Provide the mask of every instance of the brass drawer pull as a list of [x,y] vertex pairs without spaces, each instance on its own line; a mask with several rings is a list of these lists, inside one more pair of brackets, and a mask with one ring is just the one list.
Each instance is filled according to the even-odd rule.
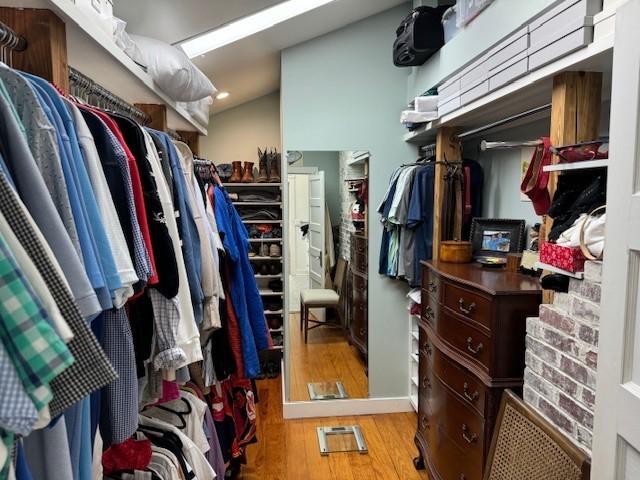
[[359,333],[360,336],[364,337],[364,336],[366,332],[364,328],[360,328]]
[[429,379],[425,376],[423,379],[422,384],[423,388],[426,389],[430,389],[431,387],[431,383]]
[[431,281],[429,281],[427,286],[427,290],[431,293],[435,293],[437,289],[435,282]]
[[468,315],[473,313],[475,310],[476,306],[475,302],[471,303],[468,307],[465,306],[465,302],[464,298],[461,297],[459,300],[459,310],[464,313]]
[[434,313],[432,308],[430,307],[432,306],[427,305],[425,308],[425,315],[428,319],[432,320],[434,317]]
[[428,355],[430,356],[432,353],[432,348],[430,344],[426,341],[423,344],[423,348],[427,354]]
[[464,391],[464,395],[469,401],[474,402],[478,399],[480,395],[478,391],[473,392],[475,393],[469,394],[469,386],[467,382],[465,382],[463,387]]
[[482,343],[479,343],[476,348],[473,348],[473,341],[472,337],[468,337],[467,340],[467,350],[471,353],[475,355],[477,355],[482,352],[484,347]]
[[473,434],[469,434],[469,428],[466,424],[462,424],[462,436],[464,439],[468,444],[472,444],[476,442],[478,438],[478,435],[474,433]]
[[429,423],[426,416],[423,415],[421,418],[421,426],[422,430],[425,430],[429,428]]

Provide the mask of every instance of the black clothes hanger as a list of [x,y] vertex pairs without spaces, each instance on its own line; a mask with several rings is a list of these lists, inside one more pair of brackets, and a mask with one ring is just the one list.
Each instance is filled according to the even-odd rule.
[[[189,480],[194,478],[196,474],[192,471],[189,471],[186,459],[184,455],[182,442],[178,436],[174,433],[165,431],[155,427],[144,426],[140,425],[138,430],[146,434],[151,443],[161,448],[168,450],[174,454],[184,475],[185,479]],[[161,432],[161,436],[157,434]]]
[[186,411],[180,411],[167,407],[163,405],[156,405],[149,408],[156,408],[170,413],[174,415],[180,419],[181,425],[177,426],[176,427],[183,431],[186,427],[186,421],[184,416],[191,414],[193,410],[191,405],[183,398],[178,399],[183,402],[187,406]]

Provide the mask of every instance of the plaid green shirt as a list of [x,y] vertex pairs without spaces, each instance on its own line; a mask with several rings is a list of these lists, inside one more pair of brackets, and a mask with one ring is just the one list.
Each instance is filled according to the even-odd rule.
[[73,363],[74,359],[66,345],[56,333],[52,326],[48,315],[17,265],[2,236],[0,236],[0,339],[13,363],[20,379],[23,383],[26,391],[38,411],[44,408],[53,398],[49,383],[64,370]]

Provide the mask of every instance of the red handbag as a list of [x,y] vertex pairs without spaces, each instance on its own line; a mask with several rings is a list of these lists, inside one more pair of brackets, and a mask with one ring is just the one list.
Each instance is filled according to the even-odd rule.
[[549,193],[547,188],[549,177],[549,172],[544,172],[543,167],[551,164],[552,154],[550,149],[551,143],[548,137],[541,138],[542,144],[536,147],[533,156],[521,185],[521,192],[528,196],[532,202],[537,215],[543,215],[547,213],[551,202]]

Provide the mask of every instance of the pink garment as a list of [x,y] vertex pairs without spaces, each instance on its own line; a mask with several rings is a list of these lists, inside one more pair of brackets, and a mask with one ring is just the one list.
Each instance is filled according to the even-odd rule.
[[162,397],[155,403],[149,406],[160,405],[180,398],[180,393],[178,385],[175,381],[162,380]]

